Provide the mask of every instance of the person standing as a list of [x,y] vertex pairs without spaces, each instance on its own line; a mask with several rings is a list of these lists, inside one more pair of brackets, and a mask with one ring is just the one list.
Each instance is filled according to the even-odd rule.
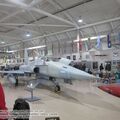
[[86,66],[85,62],[82,66],[82,70],[85,71],[86,70]]
[[104,68],[102,62],[99,68],[100,70],[101,72]]

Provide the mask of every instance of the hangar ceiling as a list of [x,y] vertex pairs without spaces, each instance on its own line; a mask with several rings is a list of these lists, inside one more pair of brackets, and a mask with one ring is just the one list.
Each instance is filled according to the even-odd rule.
[[[22,44],[25,47],[40,45],[44,44],[45,39],[49,44],[49,42],[70,40],[71,41],[77,37],[77,29],[79,29],[81,38],[96,36],[99,34],[107,34],[112,31],[113,32],[119,31],[120,21],[120,0],[28,0],[1,0],[0,3],[0,48],[7,47],[11,47],[11,49],[17,49],[21,47]],[[78,23],[78,19],[81,17],[83,19],[83,23]],[[29,32],[30,36],[26,36]]]

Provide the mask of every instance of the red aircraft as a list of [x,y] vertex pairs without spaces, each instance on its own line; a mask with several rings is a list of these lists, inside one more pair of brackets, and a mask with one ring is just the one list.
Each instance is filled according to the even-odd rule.
[[100,89],[106,92],[115,96],[120,97],[120,83],[115,83],[117,84],[111,84],[107,85],[109,84],[105,85],[99,86]]

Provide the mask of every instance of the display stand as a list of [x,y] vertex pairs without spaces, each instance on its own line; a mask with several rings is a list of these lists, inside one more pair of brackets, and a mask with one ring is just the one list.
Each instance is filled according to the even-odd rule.
[[27,98],[23,98],[26,100],[30,102],[32,102],[40,100],[40,98],[33,95],[33,92],[36,87],[40,84],[40,80],[32,80],[34,81],[30,81],[29,84],[28,84],[26,89],[25,90],[31,93],[31,96]]

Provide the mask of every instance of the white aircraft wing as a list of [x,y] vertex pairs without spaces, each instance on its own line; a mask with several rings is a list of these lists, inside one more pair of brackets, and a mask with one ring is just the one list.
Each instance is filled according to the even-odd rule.
[[12,70],[10,71],[0,71],[0,73],[7,74],[24,74],[24,72],[19,70]]

